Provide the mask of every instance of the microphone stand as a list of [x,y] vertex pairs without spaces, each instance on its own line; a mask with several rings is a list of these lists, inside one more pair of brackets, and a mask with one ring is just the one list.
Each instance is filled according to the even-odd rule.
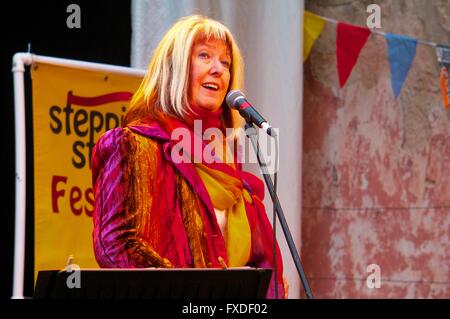
[[[310,288],[301,263],[299,255],[296,248],[291,234],[288,226],[280,203],[277,195],[274,190],[274,186],[270,175],[267,170],[265,161],[260,151],[259,144],[255,136],[256,134],[256,129],[252,124],[247,121],[245,128],[246,135],[250,139],[256,154],[259,166],[264,179],[268,189],[274,206],[283,231],[292,256],[294,262],[298,273],[303,285],[306,294],[308,299],[314,299],[313,294]],[[250,130],[253,133],[249,133]]]

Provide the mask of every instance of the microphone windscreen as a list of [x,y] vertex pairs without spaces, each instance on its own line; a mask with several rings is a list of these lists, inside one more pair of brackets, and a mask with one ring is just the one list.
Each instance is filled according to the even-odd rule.
[[240,97],[244,98],[245,100],[245,95],[239,90],[233,90],[229,92],[226,97],[226,102],[227,104],[230,108],[239,109],[239,105],[236,102],[236,100]]

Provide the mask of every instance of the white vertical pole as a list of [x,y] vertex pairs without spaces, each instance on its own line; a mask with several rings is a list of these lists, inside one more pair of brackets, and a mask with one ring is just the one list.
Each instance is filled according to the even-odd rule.
[[15,141],[16,145],[15,150],[16,164],[15,181],[15,237],[14,260],[13,289],[12,299],[23,299],[25,255],[25,236],[26,214],[26,140],[25,117],[25,101],[24,80],[25,64],[31,64],[31,54],[16,53],[13,58],[14,89],[15,115]]

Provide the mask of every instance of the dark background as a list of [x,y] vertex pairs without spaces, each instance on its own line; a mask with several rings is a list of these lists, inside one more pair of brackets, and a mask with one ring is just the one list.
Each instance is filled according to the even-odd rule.
[[[13,77],[11,70],[13,54],[17,52],[27,52],[29,42],[31,46],[31,53],[48,56],[126,66],[130,64],[131,24],[131,0],[109,1],[75,1],[41,1],[11,2],[0,10],[0,27],[2,38],[0,53],[0,67],[1,85],[0,96],[2,151],[3,155],[0,224],[0,299],[9,299],[12,294],[15,213],[15,143]],[[34,225],[33,212],[33,165],[31,93],[29,73],[25,72],[26,85],[27,172],[27,224],[25,282],[24,296],[33,296]],[[81,29],[69,29],[66,24],[67,17],[72,13],[65,12],[70,3],[79,4],[81,11]]]

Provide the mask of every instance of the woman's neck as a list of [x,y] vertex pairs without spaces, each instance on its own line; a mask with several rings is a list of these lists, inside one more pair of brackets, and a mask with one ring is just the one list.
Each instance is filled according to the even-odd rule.
[[206,129],[211,128],[217,128],[222,129],[222,122],[221,120],[222,108],[217,109],[219,110],[214,111],[210,111],[195,105],[191,105],[192,112],[191,115],[192,121],[193,119],[192,124],[194,124],[194,120],[201,120],[202,128],[202,134]]

